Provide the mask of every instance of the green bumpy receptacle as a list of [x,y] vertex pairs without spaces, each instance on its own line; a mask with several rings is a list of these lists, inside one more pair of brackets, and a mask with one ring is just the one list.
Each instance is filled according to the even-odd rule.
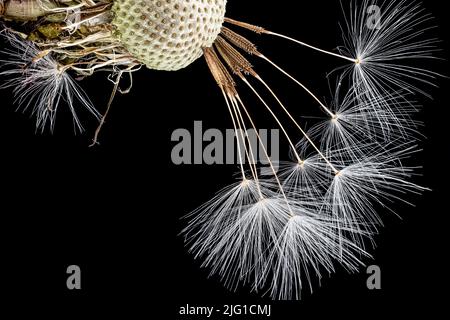
[[116,29],[115,36],[119,38],[126,49],[138,60],[151,69],[171,71],[175,71],[186,67],[203,55],[203,47],[211,47],[219,34],[225,18],[226,0],[115,0],[112,8],[114,15],[113,24]]

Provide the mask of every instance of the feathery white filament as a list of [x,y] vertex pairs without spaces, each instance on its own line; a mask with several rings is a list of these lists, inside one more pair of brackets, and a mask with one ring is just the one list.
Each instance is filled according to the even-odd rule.
[[285,300],[292,299],[300,299],[302,290],[305,285],[303,281],[306,281],[311,291],[313,291],[311,270],[320,281],[323,270],[329,273],[335,272],[335,261],[339,261],[350,271],[357,271],[362,262],[359,260],[358,255],[368,255],[352,245],[343,249],[333,225],[330,221],[310,213],[304,210],[299,210],[298,214],[289,220],[281,234],[278,241],[275,245],[270,259],[275,261],[270,264],[273,269],[267,271],[273,273],[273,277],[271,287],[271,296],[275,299]]
[[84,130],[77,116],[75,105],[76,101],[99,119],[99,114],[95,109],[87,96],[81,88],[51,55],[40,56],[41,52],[30,42],[23,39],[18,35],[5,30],[1,34],[10,44],[13,49],[5,49],[1,52],[8,58],[5,60],[0,60],[0,66],[4,70],[0,71],[0,75],[9,78],[0,88],[14,88],[15,99],[19,106],[25,110],[31,109],[37,120],[36,127],[41,130],[45,129],[47,125],[53,130],[55,123],[55,118],[60,104],[64,101],[69,108],[73,116],[75,126],[80,130]]
[[[423,84],[434,86],[433,81],[440,75],[420,66],[428,60],[434,59],[433,55],[437,50],[438,39],[428,38],[426,33],[432,28],[430,24],[432,17],[425,13],[419,2],[406,0],[392,1],[375,1],[363,0],[362,3],[352,1],[352,14],[347,17],[343,27],[344,43],[340,53],[358,58],[359,64],[350,66],[347,72],[352,83],[352,89],[358,99],[372,103],[374,108],[381,112],[377,115],[380,123],[384,128],[384,133],[387,137],[391,135],[390,126],[393,122],[395,128],[402,124],[394,123],[399,115],[398,108],[403,109],[399,104],[403,104],[409,100],[395,93],[400,91],[412,94],[419,93],[429,97],[429,94],[417,86]],[[369,6],[379,6],[380,16],[377,25],[371,28],[367,24]]]

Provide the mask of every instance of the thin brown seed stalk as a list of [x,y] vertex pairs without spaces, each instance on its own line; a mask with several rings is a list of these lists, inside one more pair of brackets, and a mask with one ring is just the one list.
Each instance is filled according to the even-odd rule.
[[258,34],[263,34],[270,35],[288,40],[296,43],[319,52],[336,57],[358,64],[360,63],[359,59],[356,59],[349,57],[344,56],[336,53],[321,49],[285,35],[270,31],[266,29],[247,23],[227,18],[225,20],[226,22],[239,27],[247,29],[254,32]]

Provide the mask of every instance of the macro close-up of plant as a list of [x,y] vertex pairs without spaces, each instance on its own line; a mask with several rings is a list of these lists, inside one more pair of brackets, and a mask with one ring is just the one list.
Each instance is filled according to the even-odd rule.
[[[414,175],[420,174],[420,164],[412,163],[423,138],[419,99],[428,97],[427,88],[436,86],[441,74],[426,67],[439,50],[439,41],[432,34],[433,18],[419,2],[404,0],[360,0],[342,1],[343,20],[341,25],[342,40],[336,49],[321,48],[227,15],[227,4],[235,0],[0,0],[0,35],[8,46],[0,48],[0,88],[12,90],[18,109],[35,115],[37,132],[54,131],[58,108],[70,108],[75,130],[93,130],[92,147],[101,143],[101,130],[118,93],[125,94],[132,90],[134,73],[154,70],[176,72],[202,58],[209,69],[208,77],[217,84],[217,95],[223,96],[223,105],[212,112],[229,117],[234,130],[240,160],[238,181],[217,193],[210,201],[185,217],[186,225],[181,234],[190,253],[228,288],[233,291],[242,286],[277,300],[298,300],[305,290],[314,291],[314,281],[341,268],[351,273],[358,272],[372,258],[371,251],[383,222],[383,215],[394,214],[397,203],[409,203],[409,196],[429,190],[415,183]],[[309,85],[300,81],[290,72],[259,49],[256,42],[276,40],[314,52],[320,59],[329,59],[336,67],[325,80],[332,88],[332,97],[326,101]],[[290,150],[286,161],[273,162],[262,138],[257,134],[258,142],[269,164],[270,175],[262,175],[257,164],[257,155],[248,135],[249,129],[257,133],[259,127],[251,110],[251,104],[276,125]],[[257,60],[290,81],[310,102],[320,115],[312,120],[299,117],[283,96],[274,90],[270,75],[265,75],[253,65]],[[83,80],[99,72],[106,73],[114,86],[105,108],[96,107],[83,89]],[[76,114],[84,108],[99,122],[97,128],[85,128]],[[252,101],[240,93],[244,91],[252,95]],[[248,21],[258,21],[257,17],[248,17]]]

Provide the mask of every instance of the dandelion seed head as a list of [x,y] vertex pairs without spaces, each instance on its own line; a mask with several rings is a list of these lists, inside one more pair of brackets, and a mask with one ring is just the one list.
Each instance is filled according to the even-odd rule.
[[[25,18],[18,30],[5,29],[1,32],[13,49],[4,49],[5,60],[1,60],[0,75],[7,78],[2,88],[13,88],[17,104],[36,115],[38,128],[53,127],[61,101],[68,105],[77,126],[82,127],[75,112],[75,101],[99,118],[89,99],[69,73],[85,78],[100,70],[110,72],[115,88],[94,140],[108,112],[116,92],[128,92],[119,87],[122,74],[131,74],[144,65],[151,69],[174,71],[188,66],[203,55],[224,99],[237,139],[239,157],[248,161],[239,163],[242,179],[218,192],[212,199],[186,217],[187,224],[182,233],[189,251],[206,268],[232,291],[244,285],[257,292],[265,292],[275,299],[300,299],[306,287],[311,291],[324,275],[333,273],[338,266],[355,273],[369,256],[365,248],[382,225],[385,212],[394,213],[395,205],[404,201],[406,194],[419,194],[426,189],[411,182],[417,168],[408,165],[418,149],[416,143],[420,137],[420,123],[413,117],[420,108],[415,98],[417,93],[427,94],[419,85],[432,85],[439,75],[415,63],[433,59],[437,41],[427,36],[431,19],[417,2],[404,0],[374,1],[353,1],[343,27],[344,44],[339,53],[328,51],[269,30],[225,17],[227,0],[205,1],[201,0],[145,1],[124,0],[110,1],[55,0],[48,6],[39,6],[39,16],[58,16],[56,34],[40,35],[26,33],[37,28],[36,16]],[[278,37],[345,63],[338,76],[331,101],[324,102],[315,90],[295,78],[279,64],[263,54],[253,42],[237,32],[239,27],[263,36]],[[261,177],[248,131],[258,129],[249,108],[239,92],[238,81],[255,96],[255,100],[280,129],[290,149],[291,161],[272,161],[262,138],[257,134],[258,143],[273,174]],[[314,103],[321,115],[319,121],[305,128],[304,118],[298,116],[255,69],[252,58],[262,60],[294,82]],[[375,29],[367,24],[368,5],[378,5],[382,13]],[[273,100],[269,101],[252,82],[260,84]],[[288,123],[283,122],[281,115],[287,116]],[[29,2],[19,2],[23,8]]]

